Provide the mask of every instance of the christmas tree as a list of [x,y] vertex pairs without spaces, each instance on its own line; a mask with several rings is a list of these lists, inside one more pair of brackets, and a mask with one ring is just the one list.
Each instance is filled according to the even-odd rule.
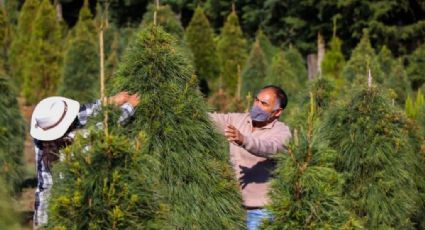
[[266,58],[268,63],[271,63],[273,58],[279,51],[279,49],[273,45],[269,39],[263,31],[264,30],[259,29],[256,34],[256,40],[258,40]]
[[337,152],[331,149],[326,141],[321,135],[315,123],[315,106],[313,100],[313,95],[311,94],[310,110],[307,121],[307,129],[302,128],[299,134],[295,133],[294,139],[290,144],[288,148],[288,152],[279,155],[276,173],[276,177],[272,182],[271,196],[272,202],[270,209],[274,217],[273,221],[265,224],[264,229],[352,229],[361,228],[361,224],[356,218],[344,205],[344,200],[342,194],[344,181],[342,174],[336,171],[333,166],[334,161],[337,156]]
[[278,51],[273,58],[271,63],[268,68],[266,76],[264,80],[264,85],[275,85],[280,87],[285,90],[285,91],[292,99],[296,93],[300,91],[300,85],[294,69],[291,67],[289,60],[286,59],[286,55],[282,51]]
[[242,97],[250,93],[253,95],[257,93],[257,91],[261,88],[264,83],[264,78],[266,77],[268,65],[266,58],[258,40],[256,40],[253,45],[251,50],[250,55],[246,63],[242,72]]
[[141,28],[145,28],[146,27],[154,22],[154,12],[156,11],[156,24],[162,26],[166,32],[171,34],[176,37],[180,41],[182,41],[184,37],[184,30],[177,15],[174,13],[169,5],[161,5],[157,6],[151,3],[147,6],[147,10],[143,17]]
[[424,58],[425,54],[425,43],[421,45],[408,57],[407,75],[408,74],[413,90],[416,90],[420,88],[425,82],[424,69],[425,71],[425,62]]
[[183,229],[189,228],[210,229],[228,228],[237,229],[242,226],[243,214],[240,204],[240,198],[232,170],[228,162],[228,157],[225,144],[217,133],[210,131],[214,129],[206,113],[207,109],[200,93],[197,89],[197,81],[189,62],[176,47],[176,43],[172,37],[164,32],[160,27],[151,26],[139,33],[134,42],[129,48],[125,57],[116,75],[114,87],[115,91],[127,90],[139,93],[141,97],[141,105],[136,111],[135,118],[126,135],[131,137],[141,130],[145,130],[149,140],[146,144],[149,152],[145,154],[153,155],[157,161],[162,162],[161,167],[156,171],[152,171],[151,174],[159,175],[163,199],[161,201],[169,207],[170,211],[166,221],[168,227]]
[[194,64],[197,75],[200,81],[208,83],[207,88],[202,92],[208,91],[209,88],[218,88],[216,87],[212,87],[215,80],[218,78],[219,74],[218,57],[216,51],[216,45],[214,41],[214,33],[201,7],[197,7],[193,16],[186,30],[185,35],[186,42],[188,46],[192,52],[194,57]]
[[394,58],[390,50],[385,46],[383,46],[377,58],[382,70],[385,75],[384,86],[388,89],[392,90],[395,95],[393,97],[398,104],[399,105],[403,106],[407,96],[410,91],[410,86],[407,75],[401,60],[394,59]]
[[240,27],[238,17],[235,11],[232,11],[227,18],[225,23],[221,31],[217,46],[219,61],[221,68],[221,81],[225,90],[231,95],[235,95],[236,88],[238,79],[238,65],[241,70],[244,65],[247,56],[246,51],[246,41],[243,36],[242,31]]
[[8,186],[8,190],[14,192],[18,191],[20,183],[22,182],[24,173],[23,170],[23,154],[25,134],[25,124],[19,109],[16,97],[17,95],[12,85],[11,79],[2,74],[0,77],[0,111],[2,111],[0,114],[0,175],[3,176]]
[[[29,45],[31,39],[31,35],[33,31],[33,25],[34,17],[37,13],[37,10],[40,4],[40,0],[26,0],[20,11],[19,16],[17,28],[14,36],[12,40],[9,56],[10,73],[13,80],[17,86],[21,86],[24,79],[23,73],[26,63],[26,59],[28,55]],[[13,2],[10,0],[8,0],[8,2]]]
[[76,24],[68,34],[67,38],[68,42],[73,40],[77,37],[85,37],[89,40],[93,40],[97,38],[96,33],[97,32],[96,23],[92,14],[89,7],[89,0],[84,0],[83,6],[81,8],[79,14],[78,20]]
[[[143,228],[150,229],[242,229],[244,213],[241,207],[241,200],[236,182],[230,165],[226,145],[214,131],[208,116],[204,100],[197,88],[197,82],[187,58],[181,53],[175,39],[157,26],[149,26],[135,35],[113,80],[112,92],[127,90],[133,93],[139,93],[141,104],[136,110],[130,124],[122,128],[109,124],[110,135],[106,135],[102,131],[94,133],[86,139],[80,139],[65,152],[68,158],[55,169],[57,181],[63,176],[64,180],[55,184],[52,200],[50,206],[49,227],[61,226],[68,229],[76,225],[78,229],[103,229],[107,228],[124,229]],[[108,116],[110,121],[116,121],[116,112]],[[91,147],[84,151],[87,145]]]
[[23,92],[27,103],[32,104],[37,102],[46,96],[50,96],[56,93],[60,72],[61,56],[62,58],[61,47],[62,40],[61,37],[60,26],[56,19],[56,12],[54,7],[49,0],[43,0],[34,19],[31,36],[27,52],[23,52],[27,55],[24,71],[24,85]]
[[58,94],[67,97],[80,101],[85,102],[91,101],[98,97],[98,84],[99,66],[98,47],[96,37],[96,29],[95,24],[88,7],[88,2],[86,1],[80,12],[79,20],[71,33],[73,34],[68,37],[69,41],[65,51],[64,61],[62,69],[62,76],[58,91]]
[[333,36],[329,43],[329,50],[326,50],[326,52],[323,60],[322,65],[323,74],[328,77],[329,77],[334,80],[337,87],[339,88],[343,86],[344,84],[344,79],[341,74],[345,64],[345,59],[341,49],[342,44],[342,40],[337,37],[338,36]]
[[370,69],[372,74],[378,83],[383,83],[384,77],[374,50],[371,45],[369,38],[368,30],[364,30],[363,35],[360,41],[352,52],[350,60],[346,64],[343,70],[343,75],[348,83],[354,83],[360,85],[365,81],[368,73],[368,69]]
[[404,115],[373,85],[368,88],[353,93],[348,102],[337,106],[332,110],[325,120],[323,131],[325,137],[330,141],[330,145],[339,153],[335,162],[335,168],[344,175],[343,194],[348,206],[359,218],[363,220],[366,228],[371,229],[381,228],[386,229],[413,229],[414,225],[412,218],[419,213],[423,205],[423,194],[420,190],[422,180],[415,179],[424,177],[419,154],[414,151],[409,143],[407,121]]
[[307,70],[307,66],[305,61],[298,49],[292,45],[291,45],[286,49],[284,50],[285,58],[289,62],[293,69],[300,85],[305,86],[307,81],[308,75]]
[[[159,189],[156,175],[152,174],[152,170],[156,170],[160,163],[155,161],[150,154],[140,154],[148,148],[146,138],[141,131],[139,136],[130,140],[119,134],[106,134],[101,130],[92,130],[88,137],[83,138],[79,136],[71,146],[64,151],[64,159],[55,165],[53,172],[55,184],[52,190],[52,195],[49,204],[49,219],[47,229],[136,229],[140,228],[153,229],[160,229],[158,225],[169,210],[164,206],[160,206],[157,188]],[[119,127],[114,127],[119,133]]]

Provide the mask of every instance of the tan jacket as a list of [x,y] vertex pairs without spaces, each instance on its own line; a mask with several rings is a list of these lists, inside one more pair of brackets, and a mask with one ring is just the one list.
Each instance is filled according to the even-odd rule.
[[225,114],[215,113],[211,113],[210,116],[220,131],[224,134],[224,130],[229,123],[240,131],[244,137],[244,143],[240,146],[234,143],[230,143],[230,158],[240,185],[244,206],[249,207],[263,207],[269,203],[268,192],[270,185],[269,179],[276,163],[269,156],[281,151],[284,151],[291,137],[290,129],[283,123],[276,120],[262,128],[252,131],[252,121],[248,113],[231,113]]

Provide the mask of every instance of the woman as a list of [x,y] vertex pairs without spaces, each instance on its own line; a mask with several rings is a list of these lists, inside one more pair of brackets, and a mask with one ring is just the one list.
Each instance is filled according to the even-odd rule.
[[[83,128],[87,123],[88,118],[100,111],[101,107],[100,99],[95,102],[81,105],[77,101],[63,97],[49,97],[39,102],[35,108],[32,115],[30,133],[34,140],[35,150],[36,155],[37,185],[35,196],[34,228],[46,224],[48,219],[47,212],[48,199],[50,195],[50,191],[53,184],[51,169],[53,163],[59,159],[59,151],[73,142],[77,129]],[[107,99],[111,103],[121,107],[122,114],[118,122],[123,123],[134,114],[134,108],[138,105],[139,101],[138,95],[130,95],[126,92],[121,92]]]

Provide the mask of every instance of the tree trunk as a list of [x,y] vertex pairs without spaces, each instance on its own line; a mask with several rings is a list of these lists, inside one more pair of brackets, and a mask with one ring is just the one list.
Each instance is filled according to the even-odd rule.
[[59,0],[55,0],[56,9],[57,21],[60,22],[63,20],[63,14],[62,5]]
[[319,78],[322,77],[322,71],[321,64],[324,58],[325,52],[325,42],[323,36],[322,36],[319,31],[318,36],[317,44],[318,48],[317,61],[317,66],[319,77]]
[[318,71],[318,59],[316,54],[310,54],[307,56],[308,72],[308,79],[311,80],[315,79],[317,75]]

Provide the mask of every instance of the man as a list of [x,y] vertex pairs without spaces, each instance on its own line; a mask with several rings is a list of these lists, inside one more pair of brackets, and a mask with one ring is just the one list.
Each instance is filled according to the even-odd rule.
[[240,186],[243,200],[243,204],[247,211],[247,228],[250,230],[257,229],[265,218],[272,218],[264,207],[269,203],[268,193],[270,184],[269,182],[275,163],[271,157],[275,154],[285,150],[285,146],[291,137],[290,129],[283,123],[278,121],[279,116],[281,115],[287,104],[287,97],[284,91],[280,88],[276,86],[265,86],[257,95],[250,113],[210,114],[212,119],[218,127],[224,134],[230,143],[230,158]]
[[[63,97],[48,97],[38,103],[33,112],[31,120],[30,134],[34,138],[37,178],[37,187],[35,195],[34,230],[42,225],[46,224],[48,220],[47,211],[48,201],[53,183],[51,170],[52,164],[56,162],[59,158],[60,150],[71,144],[75,136],[77,129],[81,129],[86,125],[89,118],[101,110],[101,103],[99,99],[95,102],[82,105],[77,101]],[[111,97],[107,100],[111,103],[121,107],[122,113],[118,121],[120,124],[124,124],[127,119],[134,114],[134,108],[139,104],[139,98],[137,94],[131,96],[126,92],[121,92]]]

